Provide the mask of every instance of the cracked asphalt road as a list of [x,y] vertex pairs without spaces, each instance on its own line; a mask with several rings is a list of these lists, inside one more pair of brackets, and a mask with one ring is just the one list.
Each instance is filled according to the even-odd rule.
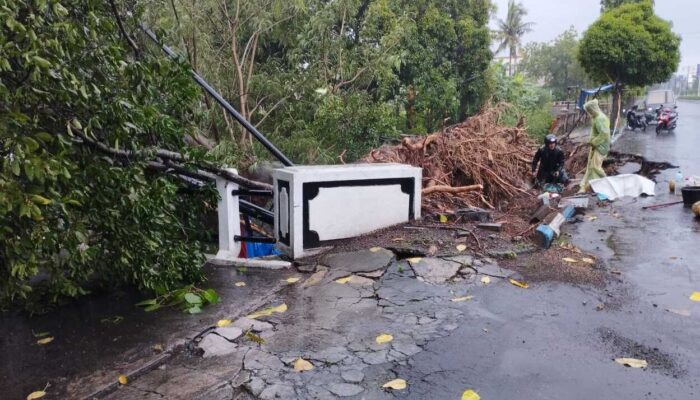
[[[601,258],[609,280],[603,288],[559,283],[538,283],[525,290],[496,279],[489,285],[480,284],[475,273],[456,278],[450,274],[466,269],[439,268],[444,273],[416,278],[415,273],[430,273],[437,268],[416,268],[416,264],[403,261],[391,264],[383,276],[370,285],[339,284],[329,281],[287,295],[291,311],[278,318],[278,331],[263,349],[281,360],[285,367],[249,371],[251,380],[244,384],[249,394],[261,398],[357,398],[458,399],[465,389],[474,389],[485,399],[695,399],[700,398],[700,307],[687,298],[693,290],[700,290],[697,256],[698,225],[682,207],[642,213],[641,205],[674,200],[662,190],[675,170],[664,171],[659,177],[658,196],[644,199],[626,199],[592,211],[599,218],[571,228],[573,244]],[[700,104],[681,104],[679,110],[684,120],[674,135],[628,134],[615,147],[621,151],[641,153],[649,159],[680,164],[686,171],[700,171],[700,159],[688,149],[699,149],[700,139],[687,128],[700,126]],[[298,356],[311,360],[317,368],[310,372],[296,373],[287,365]],[[632,369],[613,362],[618,356],[645,359],[650,365],[645,369]],[[395,377],[409,382],[406,390],[388,392],[380,386]],[[394,334],[394,342],[380,346],[372,341],[380,333]],[[467,302],[450,302],[455,296],[475,296]],[[690,315],[681,315],[667,310],[686,310]],[[331,267],[334,277],[344,275]],[[348,379],[349,371],[359,371]]]
[[[682,206],[642,212],[641,206],[677,199],[662,192],[675,170],[667,170],[658,176],[657,197],[624,200],[588,211],[599,218],[566,227],[573,245],[597,256],[607,283],[598,286],[551,282],[530,283],[529,289],[520,289],[502,278],[514,274],[487,257],[472,254],[451,258],[396,260],[392,252],[380,248],[324,257],[314,273],[281,289],[267,305],[287,304],[287,311],[260,318],[271,325],[254,326],[251,331],[266,342],[259,345],[243,336],[224,344],[226,354],[203,358],[195,351],[182,351],[169,361],[104,397],[110,399],[385,399],[459,399],[463,391],[472,389],[485,399],[700,399],[700,304],[687,299],[692,291],[700,291],[700,264],[695,256],[700,226]],[[700,175],[700,161],[694,153],[700,146],[700,137],[690,130],[700,125],[700,103],[681,103],[681,124],[675,134],[656,136],[653,132],[628,134],[615,144],[618,151],[639,153],[654,161],[668,161]],[[613,362],[617,357],[644,358],[650,365],[645,369],[633,369]],[[405,390],[383,389],[381,385],[398,377],[408,382]],[[295,372],[292,364],[300,357],[315,365],[312,371]],[[394,340],[380,345],[374,339],[381,334],[391,334]],[[350,276],[354,277],[342,284],[335,280]],[[485,275],[492,279],[487,285],[480,280]],[[451,300],[471,296],[463,301]]]

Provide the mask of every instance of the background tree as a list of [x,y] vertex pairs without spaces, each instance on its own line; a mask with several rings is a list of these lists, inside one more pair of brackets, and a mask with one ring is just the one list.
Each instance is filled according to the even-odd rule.
[[530,22],[526,22],[522,19],[527,15],[527,11],[522,3],[517,3],[513,0],[509,0],[506,20],[497,19],[498,29],[495,34],[495,38],[499,43],[496,53],[502,52],[505,48],[509,50],[509,74],[512,76],[515,70],[512,62],[517,59],[517,52],[521,45],[522,36],[531,31],[534,23]]
[[601,0],[601,13],[620,6],[624,4],[639,3],[648,2],[646,1],[651,1],[652,7],[654,4],[654,0]]
[[615,128],[619,114],[621,95],[625,86],[643,86],[666,81],[677,69],[680,59],[680,37],[672,32],[670,23],[661,19],[654,14],[651,2],[647,1],[637,4],[626,4],[606,12],[585,32],[580,44],[578,55],[579,61],[589,76],[598,83],[614,83],[613,102],[611,109],[611,122]]
[[[491,58],[488,19],[491,4],[489,0],[403,2],[398,0],[340,0],[331,2],[320,0],[285,2],[277,0],[204,0],[194,3],[190,0],[150,0],[149,20],[170,43],[177,43],[180,53],[193,55],[197,70],[228,98],[236,100],[237,108],[246,109],[246,116],[297,162],[328,163],[354,160],[405,129],[419,134],[434,131],[448,121],[456,122],[479,108],[488,95],[487,71]],[[212,142],[210,153],[229,164],[248,164],[266,156],[253,144],[254,158],[242,157],[252,153],[240,143],[242,137],[235,124],[229,124],[218,110],[203,103],[206,117],[200,127],[200,135]]]
[[560,100],[565,99],[568,93],[567,88],[574,86],[588,86],[589,80],[585,72],[579,63],[577,57],[579,43],[578,34],[573,26],[552,41],[547,43],[529,43],[523,50],[524,57],[520,65],[521,71],[529,77],[535,80],[543,80],[546,87],[552,90],[554,98]]

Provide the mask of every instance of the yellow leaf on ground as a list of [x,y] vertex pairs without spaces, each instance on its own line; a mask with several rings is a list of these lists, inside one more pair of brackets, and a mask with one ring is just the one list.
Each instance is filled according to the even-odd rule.
[[457,251],[462,252],[466,250],[467,246],[463,244],[460,244],[456,246]]
[[407,382],[403,379],[394,379],[382,385],[383,388],[387,388],[395,390],[402,390],[406,388],[407,386]]
[[439,218],[440,223],[444,223],[448,222],[448,217],[445,215],[441,214],[440,213]]
[[365,277],[353,275],[337,279],[334,282],[341,284],[354,283],[354,284],[363,285],[370,285],[374,283],[375,282],[371,279]]
[[126,385],[128,383],[128,379],[126,375],[119,375],[118,380],[118,382],[122,385]]
[[591,216],[587,218],[589,222],[590,221],[593,221],[597,219],[599,217],[595,216]]
[[597,262],[594,259],[590,258],[582,258],[581,261],[588,264],[594,265]]
[[163,345],[161,344],[157,344],[152,347],[153,351],[158,352],[160,352],[159,353],[164,351]]
[[238,287],[242,287],[246,286],[246,283],[242,281],[241,281],[234,283],[234,286]]
[[271,307],[258,311],[247,316],[247,318],[254,319],[264,316],[269,316],[273,314],[274,313],[281,313],[287,311],[288,307],[285,303],[282,304],[278,306],[272,307]]
[[480,280],[481,282],[485,284],[489,284],[491,281],[490,277],[488,276],[483,276]]
[[42,390],[40,391],[36,391],[29,394],[26,398],[26,400],[32,400],[39,399],[45,396],[46,394],[46,392]]
[[225,327],[231,324],[233,322],[230,320],[226,319],[222,319],[217,322],[217,327]]
[[375,340],[377,344],[383,344],[391,342],[393,340],[393,336],[389,334],[379,334],[381,335],[377,336]]
[[370,252],[371,252],[375,253],[381,251],[382,249],[382,247],[372,247],[371,249],[370,247]]
[[312,363],[302,358],[298,358],[298,359],[294,361],[293,365],[294,371],[298,372],[309,371],[313,369],[314,369],[314,367]]
[[700,292],[696,291],[697,292],[693,292],[690,297],[690,300],[700,302]]
[[346,277],[340,278],[335,280],[335,282],[341,284],[345,284],[351,281],[352,280],[352,276],[348,276]]
[[418,263],[423,259],[420,257],[416,257],[412,258],[408,258],[407,260],[410,264],[414,264]]
[[452,302],[461,302],[465,301],[470,300],[474,297],[470,295],[471,296],[467,296],[459,297],[451,299]]
[[461,397],[461,400],[480,400],[480,396],[473,390],[469,389],[469,390],[464,391]]
[[511,278],[510,277],[509,282],[512,284],[521,288],[526,289],[530,286],[527,283],[521,282],[518,281]]
[[570,258],[568,257],[566,257],[562,259],[564,262],[571,263],[576,263],[577,261],[576,259]]
[[37,344],[41,345],[45,345],[53,341],[54,339],[54,338],[50,336],[48,337],[47,337],[37,340]]
[[616,358],[615,361],[616,362],[622,365],[628,366],[634,368],[646,368],[647,366],[647,361],[638,359],[630,358]]
[[286,282],[292,284],[297,282],[301,279],[298,277],[290,277],[285,280]]

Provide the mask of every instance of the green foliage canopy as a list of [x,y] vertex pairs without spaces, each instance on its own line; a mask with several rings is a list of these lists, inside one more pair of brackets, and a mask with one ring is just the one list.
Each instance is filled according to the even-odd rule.
[[212,200],[212,196],[183,198],[176,194],[179,186],[172,178],[146,171],[146,161],[138,158],[127,160],[108,156],[86,143],[94,140],[121,151],[143,151],[155,146],[181,151],[195,118],[191,111],[198,95],[185,67],[131,48],[120,33],[109,3],[99,0],[0,0],[0,108],[0,307],[14,303],[29,305],[40,299],[51,302],[85,293],[94,284],[116,285],[127,283],[158,292],[168,291],[183,281],[195,281],[201,278],[200,268],[203,258],[199,243],[192,235],[198,219],[192,209],[201,209],[204,200]]
[[578,55],[579,61],[591,78],[600,83],[613,82],[624,85],[641,86],[662,82],[668,79],[677,68],[680,60],[680,37],[672,32],[670,24],[655,15],[651,3],[647,1],[637,4],[625,4],[604,13],[585,33],[581,41]]
[[[193,6],[189,0],[154,0],[148,15],[152,23],[168,36],[167,42],[177,44],[182,54],[198,54],[189,58],[197,70],[238,107],[256,125],[297,162],[324,163],[338,162],[338,156],[343,153],[345,162],[355,160],[387,138],[396,137],[402,130],[421,134],[438,130],[443,124],[456,122],[479,109],[488,95],[487,71],[491,58],[488,21],[491,4],[489,0],[464,0],[403,2],[398,0],[311,0],[288,2],[277,0],[204,0]],[[224,155],[217,147],[242,148],[240,136],[221,114],[207,108],[201,134],[214,140],[213,154]]]
[[[601,0],[601,13],[620,6],[624,4],[628,4],[641,3],[651,1],[649,0]],[[651,0],[652,7],[655,1]]]
[[672,32],[670,23],[654,15],[652,3],[648,0],[638,3],[624,4],[604,13],[585,33],[579,46],[578,59],[590,78],[599,83],[614,83],[613,98],[610,117],[612,128],[616,127],[619,115],[622,91],[625,86],[633,86],[640,87],[665,81],[676,71],[680,60],[680,37]]
[[542,79],[547,87],[551,89],[556,99],[565,99],[568,86],[585,86],[590,82],[585,72],[579,63],[577,57],[579,40],[577,33],[573,27],[560,35],[550,43],[530,43],[524,47],[524,58],[520,65],[521,71],[527,76],[536,80]]

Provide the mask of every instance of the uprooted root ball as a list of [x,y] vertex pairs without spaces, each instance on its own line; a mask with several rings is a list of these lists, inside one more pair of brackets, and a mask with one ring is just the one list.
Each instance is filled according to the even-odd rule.
[[502,103],[495,105],[487,105],[476,115],[459,124],[448,127],[442,131],[425,136],[404,138],[400,145],[381,147],[370,152],[362,161],[373,163],[399,162],[423,168],[424,206],[434,211],[444,211],[459,207],[478,205],[493,208],[504,208],[513,197],[531,196],[527,193],[530,164],[537,145],[526,133],[524,119],[520,119],[514,127],[506,126],[502,121],[502,116],[508,105]]

